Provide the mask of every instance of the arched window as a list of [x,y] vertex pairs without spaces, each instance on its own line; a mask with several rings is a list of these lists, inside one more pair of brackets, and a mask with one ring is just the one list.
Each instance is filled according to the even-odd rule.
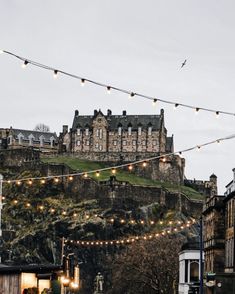
[[151,136],[152,134],[152,126],[149,126],[148,129],[148,135]]
[[21,145],[23,144],[23,139],[24,137],[22,133],[18,134],[17,138],[18,136],[18,144]]
[[138,129],[138,135],[141,136],[142,130],[141,126],[139,126]]
[[52,137],[50,139],[50,144],[51,148],[54,147],[55,143],[55,139],[56,138]]
[[43,135],[42,134],[39,138],[40,142],[40,147],[43,147],[44,145],[44,141],[45,139]]
[[29,140],[29,145],[32,146],[33,146],[33,143],[34,137],[31,133],[28,138]]

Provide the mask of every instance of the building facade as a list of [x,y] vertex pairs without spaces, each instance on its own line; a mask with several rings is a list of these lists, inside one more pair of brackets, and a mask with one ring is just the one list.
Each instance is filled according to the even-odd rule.
[[206,292],[208,294],[214,294],[235,293],[235,248],[234,244],[235,222],[235,200],[234,177],[235,168],[233,171],[233,179],[226,187],[226,191],[224,196],[219,196],[215,195],[211,197],[207,198],[203,213],[204,225],[204,241],[205,263],[205,271],[207,275]]
[[137,154],[173,152],[174,148],[173,140],[173,136],[168,137],[164,122],[164,110],[162,109],[160,115],[127,115],[126,111],[123,111],[122,115],[113,115],[110,109],[105,116],[99,109],[99,111],[95,110],[93,115],[79,115],[78,109],[75,111],[75,115],[73,121],[72,128],[68,132],[68,126],[63,126],[63,131],[60,136],[61,138],[61,151],[79,153],[117,153],[133,153]]
[[48,132],[36,131],[19,129],[15,129],[11,127],[12,128],[6,129],[0,129],[0,149],[11,149],[29,147],[33,147],[45,152],[57,152],[58,148],[58,138],[56,134],[57,133]]

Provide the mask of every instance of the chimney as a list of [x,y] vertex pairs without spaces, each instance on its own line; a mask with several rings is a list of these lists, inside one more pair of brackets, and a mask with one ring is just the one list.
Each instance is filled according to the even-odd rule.
[[76,118],[79,114],[79,111],[77,110],[75,110],[75,116]]
[[125,116],[126,116],[127,113],[126,110],[123,110],[123,111],[122,115]]
[[68,132],[68,125],[63,125],[63,134],[69,133]]
[[107,111],[107,115],[108,117],[112,115],[112,112],[109,108]]
[[96,116],[98,112],[97,110],[94,110],[94,116]]

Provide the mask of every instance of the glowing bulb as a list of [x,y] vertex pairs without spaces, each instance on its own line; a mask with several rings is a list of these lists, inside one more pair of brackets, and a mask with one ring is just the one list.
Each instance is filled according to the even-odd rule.
[[131,165],[128,166],[129,171],[132,171],[133,170],[133,166]]
[[84,86],[85,84],[85,79],[82,78],[81,81],[81,86]]
[[84,178],[87,178],[88,176],[88,174],[86,173],[84,173]]
[[111,92],[111,87],[109,86],[107,86],[107,93],[110,94]]
[[50,212],[53,213],[55,212],[55,209],[51,208],[53,209],[50,209]]
[[74,213],[73,216],[76,217],[77,215],[77,213]]
[[21,185],[21,181],[17,181],[17,185]]
[[142,224],[144,224],[144,221],[142,220],[139,222]]
[[147,162],[145,160],[142,165],[144,167],[148,166],[147,165]]
[[58,70],[54,70],[54,73],[53,76],[55,80],[58,76]]
[[172,221],[169,221],[169,225],[173,224],[172,223]]
[[59,181],[58,177],[57,179],[56,177],[54,180],[55,183],[58,183]]
[[45,179],[42,179],[41,182],[41,184],[45,184]]
[[73,177],[71,176],[69,176],[69,181],[72,181],[73,179]]
[[120,222],[122,223],[125,223],[125,220],[123,219],[122,218]]
[[174,231],[177,232],[177,228],[174,228]]
[[162,160],[162,162],[166,162],[166,157],[163,157]]
[[65,210],[64,212],[63,210],[62,215],[66,215],[67,214]]
[[88,215],[84,216],[87,218],[85,219],[89,219],[90,216]]
[[16,204],[18,203],[18,200],[14,200],[13,203]]
[[39,206],[39,209],[42,210],[44,209],[44,206],[40,205],[42,206]]
[[28,183],[30,185],[32,185],[33,181],[32,183],[32,180],[29,180]]
[[150,221],[150,224],[153,225],[154,223],[154,221]]
[[135,93],[131,92],[129,95],[129,99],[132,99],[135,95]]
[[163,223],[163,221],[160,221],[160,225],[164,224]]
[[96,173],[97,178],[98,177],[100,176],[100,172],[98,170]]
[[110,221],[113,223],[114,221],[113,217]]
[[116,169],[112,169],[112,174],[116,174]]
[[133,224],[136,222],[133,220],[130,221],[132,225]]
[[155,107],[157,103],[157,99],[153,99],[152,105]]
[[28,203],[27,202],[26,207],[30,207],[31,205],[32,204]]
[[27,64],[29,63],[26,59],[22,65],[22,68],[26,68]]
[[9,184],[12,182],[9,180],[6,182]]

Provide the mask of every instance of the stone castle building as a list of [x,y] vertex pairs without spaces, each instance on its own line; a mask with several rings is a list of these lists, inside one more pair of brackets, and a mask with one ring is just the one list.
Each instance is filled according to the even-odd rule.
[[19,148],[32,147],[39,150],[43,152],[57,152],[58,150],[58,138],[56,134],[57,133],[29,130],[17,129],[10,127],[12,128],[1,128],[0,131],[0,149],[14,149]]
[[63,126],[63,133],[61,134],[62,142],[61,151],[68,152],[84,153],[88,152],[101,153],[133,153],[137,154],[140,153],[144,154],[149,153],[166,153],[173,152],[174,148],[173,140],[173,136],[168,137],[164,122],[164,111],[162,108],[160,115],[127,115],[126,111],[123,111],[122,115],[113,115],[110,109],[105,116],[99,109],[99,111],[95,110],[93,115],[79,115],[78,109],[75,112],[72,127],[68,133],[68,126]]

